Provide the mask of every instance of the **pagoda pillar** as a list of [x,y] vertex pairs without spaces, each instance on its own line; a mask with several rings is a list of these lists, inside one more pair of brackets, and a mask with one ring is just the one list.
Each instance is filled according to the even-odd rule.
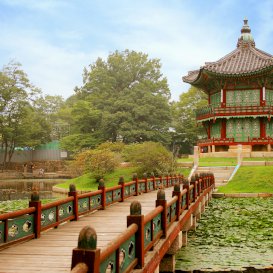
[[208,138],[209,140],[211,137],[211,125],[209,121],[207,132]]
[[261,87],[263,88],[260,88],[260,104],[261,106],[265,106],[265,87]]
[[260,118],[260,136],[261,138],[265,138],[266,136],[266,125],[263,119],[264,118]]
[[224,119],[222,120],[221,129],[221,138],[224,139],[226,138],[226,119]]
[[225,89],[221,89],[221,107],[223,107],[221,108],[226,107],[226,90]]

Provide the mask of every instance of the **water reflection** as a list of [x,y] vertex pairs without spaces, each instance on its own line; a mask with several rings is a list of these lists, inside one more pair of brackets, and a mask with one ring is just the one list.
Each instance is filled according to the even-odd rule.
[[64,182],[66,180],[58,179],[50,179],[44,180],[46,179],[37,180],[31,179],[27,180],[25,179],[22,179],[18,180],[12,180],[0,181],[0,201],[14,200],[23,199],[29,199],[33,190],[38,190],[40,195],[40,199],[45,199],[56,198],[60,197],[60,194],[52,192],[52,187],[57,184]]

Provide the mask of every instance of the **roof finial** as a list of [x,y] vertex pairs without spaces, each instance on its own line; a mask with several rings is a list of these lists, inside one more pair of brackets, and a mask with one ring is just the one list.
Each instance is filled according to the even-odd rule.
[[246,18],[242,21],[244,21],[244,24],[241,30],[241,35],[238,41],[238,42],[237,46],[241,46],[239,45],[247,43],[253,46],[255,46],[255,43],[253,37],[251,33],[251,30],[248,24],[248,19]]

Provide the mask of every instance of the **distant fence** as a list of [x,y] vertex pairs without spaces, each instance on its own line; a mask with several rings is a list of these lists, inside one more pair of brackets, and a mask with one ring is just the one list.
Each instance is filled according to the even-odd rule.
[[[31,151],[15,151],[12,157],[11,162],[17,163],[21,163],[31,161],[39,161],[56,160],[60,160],[62,159],[60,150],[35,150]],[[0,152],[0,161],[3,162],[4,156],[3,152]]]

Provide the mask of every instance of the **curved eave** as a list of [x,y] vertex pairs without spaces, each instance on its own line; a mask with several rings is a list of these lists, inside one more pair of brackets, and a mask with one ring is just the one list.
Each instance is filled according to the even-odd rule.
[[198,75],[193,79],[191,80],[187,78],[190,76],[186,76],[182,78],[184,82],[186,82],[190,84],[198,87],[202,86],[207,83],[211,80],[218,79],[226,79],[230,78],[235,79],[262,75],[262,74],[270,72],[272,73],[273,71],[273,64],[269,66],[268,66],[252,71],[244,73],[218,73],[214,71],[206,70],[208,69],[202,68],[200,69]]
[[262,68],[247,72],[241,73],[218,73],[214,71],[206,70],[204,69],[205,72],[209,74],[207,75],[213,76],[219,78],[242,78],[247,77],[258,76],[271,71],[272,73],[273,71],[273,63],[272,65],[263,67]]

